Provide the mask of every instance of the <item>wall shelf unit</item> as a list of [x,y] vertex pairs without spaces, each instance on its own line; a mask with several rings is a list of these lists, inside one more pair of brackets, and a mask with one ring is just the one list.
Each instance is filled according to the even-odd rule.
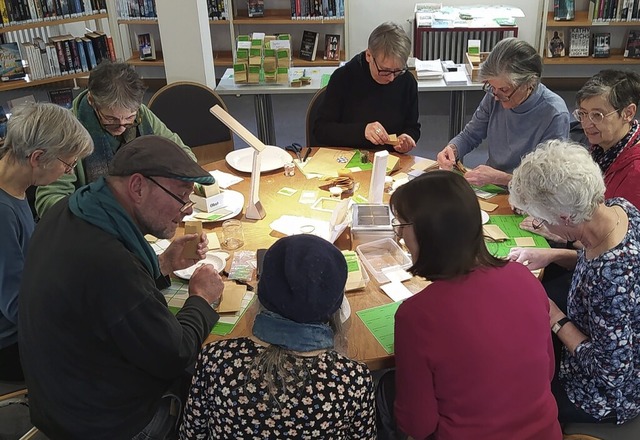
[[[545,65],[553,66],[555,71],[560,72],[564,65],[568,70],[573,66],[594,66],[599,69],[611,66],[618,68],[632,67],[637,68],[640,64],[640,59],[626,58],[623,55],[629,29],[640,29],[640,21],[636,20],[628,21],[624,20],[618,21],[614,19],[607,21],[592,20],[588,13],[589,7],[589,0],[575,0],[575,19],[554,21],[553,0],[543,0],[539,44],[539,51]],[[586,57],[568,57],[570,44],[569,37],[571,28],[590,28],[591,36],[595,33],[605,32],[610,34],[610,57],[592,57],[592,46],[590,50],[590,55]],[[552,31],[562,31],[564,35],[564,44],[566,55],[561,57],[548,57],[546,48],[548,35]]]
[[[7,40],[11,42],[15,41],[20,44],[33,41],[34,36],[45,40],[45,43],[50,43],[48,36],[57,36],[65,33],[66,29],[60,27],[68,24],[85,22],[86,27],[90,26],[89,22],[93,22],[93,29],[100,31],[104,30],[102,20],[109,20],[109,13],[103,13],[90,13],[81,15],[56,18],[46,20],[38,19],[27,22],[20,22],[13,24],[7,24],[0,28],[0,34],[9,34],[11,35]],[[76,72],[53,76],[50,76],[32,80],[33,72],[28,69],[33,66],[25,66],[28,68],[26,78],[0,82],[0,92],[66,81],[89,76],[89,71]],[[49,32],[47,28],[53,28],[55,32]],[[26,58],[21,48],[22,56],[26,62]]]

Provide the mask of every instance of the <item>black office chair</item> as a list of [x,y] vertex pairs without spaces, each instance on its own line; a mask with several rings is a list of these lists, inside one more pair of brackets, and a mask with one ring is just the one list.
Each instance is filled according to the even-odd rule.
[[[12,382],[0,381],[0,409],[6,408],[12,405],[21,405],[28,406],[28,401],[27,390],[23,382]],[[25,440],[32,439],[39,432],[37,428],[31,427],[28,431],[21,436],[18,440]]]
[[640,439],[640,415],[634,419],[627,422],[621,425],[617,425],[612,423],[600,424],[578,423],[568,423],[563,427],[564,437],[565,440],[636,440]]
[[165,86],[156,92],[150,100],[148,106],[153,113],[166,124],[168,128],[179,135],[185,144],[191,147],[200,164],[208,163],[222,159],[234,149],[233,136],[231,130],[209,112],[210,108],[216,104],[227,110],[226,106],[219,95],[213,90],[201,84],[190,82],[176,82]]
[[318,110],[323,102],[324,98],[324,95],[326,91],[326,87],[323,87],[315,93],[310,102],[308,106],[306,117],[306,144],[311,147],[322,146],[322,144],[318,141],[313,133],[313,126],[315,122],[318,117]]

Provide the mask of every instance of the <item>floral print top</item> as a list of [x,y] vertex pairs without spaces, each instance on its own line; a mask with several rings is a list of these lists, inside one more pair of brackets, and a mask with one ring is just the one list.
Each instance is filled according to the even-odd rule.
[[[312,357],[288,355],[286,361],[304,371],[303,377],[287,381],[286,390],[279,389],[275,397],[270,394],[268,386],[252,365],[255,358],[266,348],[247,338],[241,338],[215,342],[204,347],[200,355],[185,411],[180,433],[180,439],[321,439],[376,439],[374,387],[370,372],[364,364],[352,360],[334,351],[327,351]],[[280,381],[276,378],[275,383],[279,385]]]
[[577,347],[573,357],[564,346],[559,376],[564,385],[570,400],[595,418],[600,419],[614,411],[620,424],[640,414],[640,213],[632,204],[621,198],[606,200],[606,205],[619,205],[628,214],[629,224],[625,237],[616,247],[591,260],[587,260],[583,251],[578,251],[578,258],[568,298],[567,313],[572,322],[589,338]]

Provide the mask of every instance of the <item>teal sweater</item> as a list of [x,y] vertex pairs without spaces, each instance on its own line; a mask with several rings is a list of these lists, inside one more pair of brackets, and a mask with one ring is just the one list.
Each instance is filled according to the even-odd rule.
[[[180,145],[195,162],[196,158],[189,147],[185,145],[178,135],[169,130],[167,126],[143,104],[138,111],[139,126],[128,130],[121,136],[115,137],[106,131],[97,123],[97,119],[93,113],[83,115],[80,109],[86,105],[88,91],[84,90],[73,102],[73,112],[87,129],[94,140],[94,155],[98,155],[97,148],[105,143],[112,149],[113,153],[125,142],[129,141],[138,136],[153,134],[165,137]],[[87,176],[83,161],[79,161],[73,174],[63,174],[57,181],[45,186],[38,187],[36,194],[36,209],[38,214],[41,218],[47,210],[61,199],[71,194],[78,188],[90,182]]]

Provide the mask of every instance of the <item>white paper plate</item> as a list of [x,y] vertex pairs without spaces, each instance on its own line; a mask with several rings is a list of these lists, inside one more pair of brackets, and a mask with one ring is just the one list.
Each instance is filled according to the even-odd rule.
[[[205,259],[200,261],[192,266],[188,268],[181,270],[177,270],[173,273],[180,278],[187,280],[189,280],[197,268],[204,264],[209,264],[213,265],[216,271],[219,272],[223,270],[225,266],[225,260],[222,253],[207,253]],[[227,256],[229,255],[225,253]]]
[[210,220],[198,218],[195,217],[196,214],[202,212],[194,208],[192,214],[184,217],[182,221],[197,221],[201,222],[222,221],[234,217],[240,213],[244,206],[244,197],[242,193],[232,190],[224,190],[222,193],[222,199],[221,206],[224,206],[227,210],[231,211],[231,213],[215,220]]
[[[267,145],[265,149],[260,153],[261,163],[260,172],[272,171],[284,167],[284,164],[292,162],[292,158],[288,152],[283,149],[276,146]],[[252,169],[253,154],[254,148],[242,148],[244,149],[235,150],[227,154],[225,158],[226,162],[233,168],[240,172],[251,173]]]
[[488,213],[482,210],[481,209],[481,214],[482,224],[486,224],[489,220],[490,218]]

